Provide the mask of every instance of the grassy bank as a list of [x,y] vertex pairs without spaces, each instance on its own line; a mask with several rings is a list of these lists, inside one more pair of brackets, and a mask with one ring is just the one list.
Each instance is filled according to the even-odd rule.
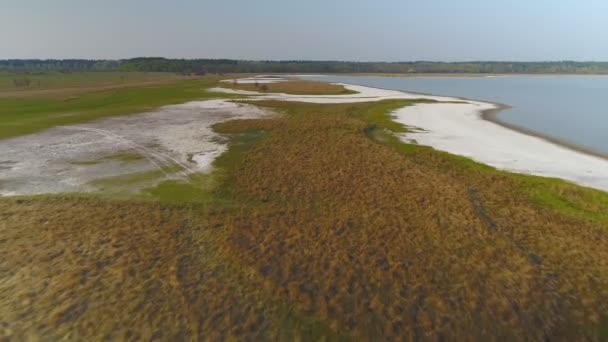
[[20,92],[14,96],[0,96],[0,117],[2,121],[0,128],[0,139],[36,132],[53,126],[85,122],[106,117],[136,113],[154,109],[164,105],[176,104],[194,100],[218,97],[227,97],[227,94],[212,94],[203,90],[213,86],[222,78],[218,76],[208,76],[189,80],[177,79],[171,76],[157,84],[138,85],[134,84],[105,86],[101,89],[97,88],[87,89],[83,92],[81,88],[54,88],[59,92],[51,93],[39,93],[35,95],[25,90]]
[[[202,99],[231,97],[231,95],[208,92],[204,89],[219,85],[219,81],[229,76],[185,77],[167,73],[140,73],[100,72],[98,73],[81,73],[65,74],[57,73],[28,75],[12,74],[0,74],[0,139],[33,133],[54,126],[86,122],[100,118],[137,113],[167,105]],[[267,89],[263,90],[252,84],[233,85],[229,83],[221,84],[236,89],[296,94],[334,95],[355,93],[342,86],[319,82],[305,81],[291,81],[266,85]],[[33,85],[23,88],[15,88],[13,80],[24,77],[30,79]]]
[[415,101],[400,100],[350,104],[316,104],[258,101],[254,104],[276,110],[285,115],[264,119],[236,120],[215,125],[215,130],[231,138],[230,150],[215,162],[215,172],[187,183],[167,182],[147,190],[147,197],[123,200],[58,196],[0,199],[1,222],[0,257],[0,313],[7,325],[2,328],[16,338],[43,336],[49,339],[176,339],[183,338],[275,340],[360,340],[431,339],[488,340],[607,339],[608,309],[608,194],[556,180],[501,172],[468,159],[399,141],[394,135],[409,129],[390,120],[390,111]]
[[172,73],[150,72],[44,72],[12,73],[0,72],[0,96],[17,95],[18,91],[23,94],[36,95],[45,94],[40,91],[66,90],[77,91],[77,89],[89,89],[105,87],[115,87],[132,85],[136,85],[144,83],[160,83],[173,82],[181,80],[186,80],[193,77],[186,77]]

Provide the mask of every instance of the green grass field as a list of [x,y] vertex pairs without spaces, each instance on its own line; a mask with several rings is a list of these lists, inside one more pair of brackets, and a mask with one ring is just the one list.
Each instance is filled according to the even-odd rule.
[[[184,77],[169,73],[139,72],[76,72],[62,73],[58,72],[46,73],[41,72],[27,73],[12,73],[0,72],[0,94],[8,92],[30,92],[42,90],[47,90],[67,88],[89,88],[109,86],[126,85],[137,83],[150,82],[163,82],[187,79]],[[27,86],[17,86],[20,80],[29,80]]]
[[[192,100],[220,97],[230,97],[225,94],[212,94],[203,90],[215,85],[222,78],[218,76],[208,76],[192,80],[176,80],[169,83],[141,86],[122,86],[109,89],[88,91],[83,93],[71,90],[50,97],[43,95],[33,96],[25,91],[20,96],[0,97],[0,117],[2,121],[0,128],[0,139],[15,136],[32,133],[54,126],[84,122],[100,118],[141,112],[154,109],[161,106],[186,102]],[[57,82],[69,82],[62,79],[67,76],[49,76],[53,81],[57,78]],[[78,81],[69,79],[71,83]],[[69,75],[77,79],[76,75]]]

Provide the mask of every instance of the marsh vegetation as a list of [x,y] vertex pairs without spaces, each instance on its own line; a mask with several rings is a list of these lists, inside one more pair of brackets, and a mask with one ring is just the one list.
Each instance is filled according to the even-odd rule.
[[293,80],[288,80],[288,81],[269,83],[250,83],[242,84],[233,82],[224,84],[224,88],[228,86],[232,89],[260,92],[281,93],[296,95],[340,95],[353,94],[356,92],[346,89],[343,85],[315,81]]
[[[554,179],[510,174],[430,148],[401,142],[395,135],[409,129],[390,120],[390,112],[417,100],[394,100],[371,103],[343,104],[311,104],[261,100],[250,103],[284,114],[268,118],[236,120],[216,124],[213,129],[230,140],[229,150],[216,160],[214,171],[187,183],[169,181],[149,190],[150,198],[123,198],[80,196],[37,196],[0,199],[0,275],[0,313],[4,322],[2,334],[17,339],[179,339],[183,338],[273,340],[413,340],[606,339],[608,318],[608,194]],[[204,81],[189,81],[169,87],[128,90],[146,97],[133,106],[155,105],[150,94],[162,94],[164,101],[184,100]]]

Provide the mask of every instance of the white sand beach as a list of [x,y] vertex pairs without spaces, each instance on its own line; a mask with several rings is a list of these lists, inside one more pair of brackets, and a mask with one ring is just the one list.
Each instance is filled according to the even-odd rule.
[[470,101],[465,104],[447,103],[423,104],[402,108],[394,112],[395,121],[406,125],[420,128],[425,131],[404,134],[401,138],[405,141],[412,141],[454,154],[465,156],[482,163],[504,170],[521,173],[560,178],[582,185],[608,191],[608,160],[580,152],[548,141],[538,137],[519,132],[481,118],[482,111],[495,108],[493,104]]
[[401,139],[406,142],[413,142],[458,155],[464,156],[499,169],[514,172],[549,177],[556,177],[581,185],[608,191],[608,160],[569,148],[533,135],[523,133],[484,119],[481,114],[487,110],[494,110],[500,107],[495,104],[450,97],[414,94],[393,90],[388,90],[356,85],[342,84],[348,89],[358,92],[357,94],[316,96],[280,94],[268,94],[220,88],[212,89],[214,91],[246,95],[258,95],[251,99],[291,101],[318,103],[346,103],[376,101],[395,99],[429,99],[445,103],[426,103],[402,108],[392,113],[396,122],[419,129],[414,132],[401,135]]

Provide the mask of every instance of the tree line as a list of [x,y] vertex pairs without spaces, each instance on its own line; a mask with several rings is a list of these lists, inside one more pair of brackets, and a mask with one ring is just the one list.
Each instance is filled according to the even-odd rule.
[[434,62],[426,61],[404,62],[359,62],[337,61],[261,61],[218,59],[172,59],[156,57],[143,57],[119,60],[53,59],[20,59],[0,60],[0,71],[21,72],[59,71],[63,72],[84,71],[125,71],[168,72],[194,74],[217,73],[414,73],[498,73],[502,74],[523,73],[538,74],[542,73],[555,74],[566,74],[570,73],[585,74],[608,74],[608,62],[549,61],[545,62],[502,62],[484,61],[462,62]]

